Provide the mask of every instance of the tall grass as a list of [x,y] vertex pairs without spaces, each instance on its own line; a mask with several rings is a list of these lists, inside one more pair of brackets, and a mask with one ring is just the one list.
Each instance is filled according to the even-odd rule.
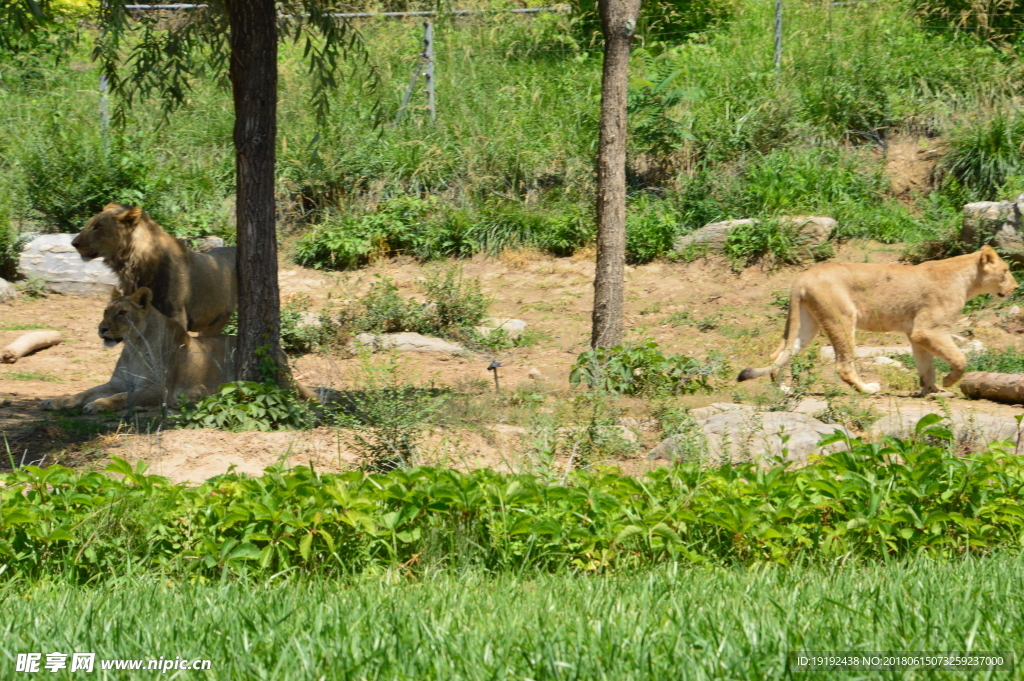
[[[282,680],[321,679],[415,679],[420,680],[561,679],[702,679],[832,678],[836,673],[802,672],[787,664],[787,654],[800,651],[1021,651],[1024,567],[1015,555],[940,564],[924,559],[869,567],[736,570],[667,568],[615,578],[558,575],[494,576],[472,570],[410,578],[399,571],[340,581],[296,581],[285,574],[268,583],[227,582],[213,585],[127,576],[88,588],[50,584],[9,583],[0,590],[4,634],[0,639],[0,674],[15,679],[14,664],[18,653],[95,652],[98,659],[210,658],[210,678]],[[857,678],[1016,678],[1015,673],[1000,670],[989,676],[967,671],[895,670],[864,672]],[[153,672],[116,672],[118,679],[154,678]]]
[[[783,68],[778,74],[772,66],[771,6],[743,0],[722,9],[692,8],[716,16],[693,33],[647,31],[634,53],[630,87],[630,260],[640,263],[667,253],[674,238],[716,219],[825,211],[838,219],[840,237],[870,237],[890,241],[934,238],[940,223],[954,218],[958,201],[989,197],[1017,170],[1012,137],[993,133],[994,123],[974,123],[979,111],[1006,111],[1021,75],[1017,59],[966,34],[928,29],[903,7],[887,4],[787,5]],[[282,48],[279,118],[278,191],[282,229],[296,231],[318,230],[299,251],[306,264],[355,268],[382,251],[429,257],[461,256],[528,244],[564,255],[593,239],[594,170],[601,63],[596,45],[582,38],[577,17],[551,13],[530,18],[482,17],[439,22],[435,28],[438,121],[431,123],[418,89],[400,125],[391,125],[420,49],[419,23],[375,20],[360,25],[384,88],[373,96],[362,87],[367,71],[357,66],[332,95],[333,113],[325,125],[317,125],[307,106],[310,86],[297,47]],[[233,174],[231,97],[213,81],[197,80],[187,108],[163,120],[155,103],[137,103],[124,133],[114,133],[107,148],[99,136],[97,72],[87,64],[90,34],[86,33],[65,61],[0,89],[4,135],[0,136],[0,184],[11,194],[14,213],[34,227],[72,229],[100,198],[140,200],[164,226],[185,237],[211,232],[231,236]],[[951,136],[948,176],[960,179],[942,186],[950,200],[903,205],[891,199],[879,149],[897,132]],[[362,216],[375,216],[390,200],[436,196],[438,207],[409,225],[414,238],[368,227]],[[61,136],[43,123],[60,111],[60,131],[83,150],[112,149],[116,160],[93,154],[103,182],[64,182],[82,176],[76,154],[54,155]],[[390,123],[375,128],[376,110]],[[63,205],[82,209],[53,211],[57,199]],[[129,176],[116,174],[129,159]]]

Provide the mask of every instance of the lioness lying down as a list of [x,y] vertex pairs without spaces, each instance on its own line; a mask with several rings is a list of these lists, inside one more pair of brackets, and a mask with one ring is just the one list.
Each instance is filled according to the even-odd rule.
[[806,348],[822,326],[834,347],[839,374],[845,382],[864,393],[877,392],[881,387],[876,383],[863,383],[853,363],[856,329],[878,332],[903,332],[909,337],[919,374],[922,395],[939,392],[935,379],[934,356],[942,357],[952,368],[942,383],[946,388],[954,385],[964,374],[967,359],[956,346],[950,334],[967,301],[981,294],[992,293],[1004,299],[1018,286],[1008,266],[992,247],[985,246],[976,253],[911,266],[875,264],[826,264],[813,267],[800,275],[792,285],[788,319],[782,343],[771,355],[772,366],[745,369],[738,375],[739,382],[770,374],[778,381],[781,369],[801,350]]
[[153,291],[153,306],[191,331],[207,336],[218,335],[229,320],[237,305],[236,248],[217,248],[205,253],[194,252],[166,232],[139,207],[110,203],[101,212],[91,218],[72,244],[85,262],[101,256],[118,277],[120,291],[129,295],[144,286]]
[[107,347],[113,347],[123,340],[125,345],[111,377],[107,383],[74,395],[41,401],[39,408],[44,410],[83,406],[84,411],[91,414],[101,410],[123,410],[130,404],[136,406],[149,406],[174,403],[179,395],[194,399],[213,393],[222,383],[233,380],[235,336],[191,337],[180,324],[159,312],[153,305],[153,292],[144,286],[133,294],[113,299],[104,311],[99,333]]

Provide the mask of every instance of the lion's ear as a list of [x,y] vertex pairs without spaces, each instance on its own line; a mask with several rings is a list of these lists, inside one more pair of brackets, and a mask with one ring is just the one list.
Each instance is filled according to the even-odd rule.
[[120,289],[116,287],[112,287],[111,292],[110,298],[112,301],[120,298],[124,295]]
[[980,264],[985,265],[990,265],[996,263],[998,259],[998,254],[991,246],[985,245],[980,250]]
[[103,208],[102,212],[121,210],[125,207],[120,204],[112,202],[108,204]]
[[126,223],[134,223],[139,219],[142,213],[142,210],[140,206],[131,206],[115,217],[119,222]]
[[153,293],[148,287],[140,287],[132,296],[133,302],[139,305],[142,309],[146,309],[151,305],[153,298]]

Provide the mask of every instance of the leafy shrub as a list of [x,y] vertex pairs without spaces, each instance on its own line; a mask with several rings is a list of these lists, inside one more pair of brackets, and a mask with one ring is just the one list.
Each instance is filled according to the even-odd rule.
[[72,582],[84,582],[104,574],[123,574],[128,567],[174,576],[276,575],[287,568],[318,575],[347,574],[394,565],[410,571],[433,567],[422,559],[433,554],[442,564],[454,557],[499,571],[568,569],[583,572],[613,572],[669,562],[726,564],[886,561],[917,555],[948,559],[1018,549],[1024,518],[1024,463],[1008,442],[992,443],[985,451],[958,457],[953,437],[935,414],[923,417],[908,440],[887,437],[878,445],[836,434],[822,443],[841,438],[850,447],[793,470],[782,463],[761,471],[753,462],[712,468],[694,462],[659,468],[643,479],[604,469],[574,470],[558,481],[481,469],[464,474],[452,469],[419,467],[369,475],[360,470],[331,475],[301,466],[286,471],[277,465],[256,479],[230,473],[194,487],[176,485],[116,458],[106,469],[118,477],[55,466],[42,469],[30,465],[0,478],[0,552],[9,566],[2,580],[59,575]]
[[667,392],[674,394],[691,394],[701,390],[711,392],[708,377],[714,373],[714,369],[694,359],[679,355],[665,356],[654,341],[648,341],[636,346],[616,346],[612,348],[593,348],[580,354],[570,371],[570,383],[576,385],[583,383],[591,388],[616,394],[638,394]]
[[478,279],[465,277],[458,266],[431,270],[422,283],[425,293],[426,302],[418,303],[399,295],[397,286],[390,279],[380,278],[358,302],[343,312],[337,323],[354,332],[388,333],[406,331],[459,339],[471,337],[471,328],[480,324],[486,314],[489,301],[481,292]]
[[2,201],[3,196],[0,196],[0,277],[9,280],[14,278],[17,270],[19,246],[18,234],[10,222],[7,207]]
[[294,429],[308,427],[311,423],[311,415],[307,407],[297,401],[291,391],[270,383],[237,381],[221,385],[219,392],[202,398],[192,406],[184,406],[177,422],[183,428],[211,428],[230,431],[245,431],[252,430],[265,431]]
[[681,217],[667,201],[652,198],[649,194],[642,194],[631,202],[627,210],[626,223],[626,261],[631,264],[642,264],[667,255],[671,252],[674,239],[678,235]]
[[724,244],[723,252],[733,262],[740,265],[748,265],[767,258],[770,264],[797,264],[810,255],[815,260],[823,260],[834,254],[828,241],[809,248],[805,239],[800,233],[800,225],[790,220],[768,219],[752,223],[739,225],[729,232]]
[[150,160],[142,153],[131,149],[128,143],[119,138],[106,147],[98,138],[85,135],[74,126],[60,124],[59,120],[50,126],[44,140],[31,150],[24,161],[27,194],[30,207],[39,213],[47,224],[61,231],[73,232],[81,229],[86,221],[110,202],[137,204],[155,201],[157,191],[149,185]]

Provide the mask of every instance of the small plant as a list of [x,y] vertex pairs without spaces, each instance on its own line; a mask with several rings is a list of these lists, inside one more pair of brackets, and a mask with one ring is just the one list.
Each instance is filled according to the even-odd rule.
[[406,381],[398,353],[392,353],[381,363],[376,363],[368,356],[362,357],[359,389],[346,392],[339,401],[340,408],[335,415],[337,425],[350,431],[352,440],[363,451],[364,468],[374,471],[385,471],[412,465],[417,458],[419,442],[427,421],[440,408],[440,395],[435,391],[418,387]]
[[490,301],[482,294],[479,279],[465,277],[460,267],[438,268],[429,273],[422,285],[425,291],[427,304],[422,309],[420,325],[422,334],[441,335],[455,336],[466,335],[469,329],[480,324],[485,318]]
[[834,254],[831,245],[827,242],[811,247],[807,246],[807,240],[800,232],[800,224],[791,220],[770,219],[740,225],[730,231],[724,243],[723,252],[737,267],[754,264],[763,260],[770,266],[789,264],[798,264],[809,256],[816,261],[826,259]]
[[714,330],[718,328],[723,316],[721,313],[714,313],[706,317],[699,319],[690,312],[685,310],[674,313],[667,318],[664,322],[675,327],[682,326],[691,326],[696,328],[702,332],[706,332]]
[[312,422],[312,414],[307,406],[297,401],[291,391],[271,383],[236,381],[220,386],[219,392],[201,399],[191,406],[184,406],[178,419],[180,427],[189,429],[208,428],[231,431],[246,431],[250,430],[265,431],[299,429],[309,427]]
[[636,346],[618,346],[611,348],[594,348],[581,353],[571,369],[570,383],[576,385],[583,383],[591,388],[617,394],[636,394],[668,392],[674,394],[691,394],[701,390],[710,391],[709,376],[713,374],[713,368],[694,359],[679,355],[665,356],[654,341],[648,341]]

